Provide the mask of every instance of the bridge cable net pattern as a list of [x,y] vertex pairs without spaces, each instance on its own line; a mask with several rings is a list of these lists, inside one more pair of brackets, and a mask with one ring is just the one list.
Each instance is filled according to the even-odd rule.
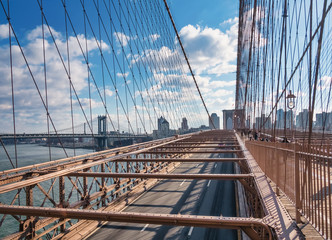
[[[76,137],[90,137],[98,140],[104,133],[111,134],[113,141],[118,141],[118,146],[126,144],[124,139],[140,137],[151,140],[152,131],[158,128],[157,120],[161,116],[169,122],[170,128],[179,130],[182,118],[187,117],[189,126],[198,127],[205,123],[206,109],[191,75],[166,7],[163,1],[78,0],[74,1],[20,1],[16,2],[1,0],[0,22],[1,88],[0,117],[3,123],[0,128],[1,158],[2,169],[1,176],[1,185],[31,178],[79,164],[129,151],[126,147],[115,151],[107,151],[78,156]],[[48,179],[1,195],[0,202],[12,205],[66,207],[70,206],[74,208],[102,205],[116,197],[125,188],[118,178],[99,181],[95,178],[64,177],[60,174],[57,178]],[[32,237],[38,231],[46,230],[41,237],[53,237],[77,221],[50,218],[46,221],[31,217],[0,215],[0,238],[21,230],[20,234],[15,236]],[[20,158],[23,148],[17,142],[25,137],[51,139],[63,150],[64,159],[56,161],[50,146],[45,162],[34,166],[27,166],[30,162]],[[87,169],[96,171],[119,172],[139,171],[156,167],[151,163],[121,164],[114,163],[97,165]],[[98,122],[101,116],[107,125],[102,133],[98,132]],[[157,141],[149,145],[137,144],[134,149],[158,144],[162,142]],[[96,199],[105,193],[104,199],[89,205],[90,201]],[[106,189],[108,185],[117,185],[116,190]],[[128,186],[136,183],[137,179],[133,179]],[[68,150],[67,146],[73,147],[73,151]],[[34,196],[44,196],[36,200]],[[12,229],[12,224],[20,226]],[[160,169],[166,164],[160,163]],[[50,227],[50,223],[58,222]]]
[[[186,117],[190,126],[198,127],[203,124],[204,109],[188,69],[166,9],[162,1],[108,1],[102,0],[88,1],[57,1],[53,3],[38,0],[31,3],[23,2],[13,4],[9,1],[1,1],[1,19],[2,24],[1,53],[7,61],[3,61],[2,74],[2,96],[6,96],[1,103],[2,108],[1,117],[4,123],[0,129],[0,133],[11,133],[15,139],[26,133],[42,133],[46,136],[65,132],[73,135],[71,144],[75,147],[75,134],[85,133],[93,136],[98,135],[96,119],[98,115],[106,116],[107,125],[106,129],[121,140],[120,134],[147,135],[157,128],[157,119],[161,116],[168,121],[172,129],[180,129],[182,117]],[[14,156],[7,155],[12,167],[22,166],[16,159],[17,151],[16,146]],[[63,143],[58,136],[58,143],[63,147]],[[6,145],[1,138],[1,143],[4,149]],[[27,27],[22,31],[21,25]],[[25,13],[23,9],[30,9]],[[64,154],[68,155],[64,148]]]
[[247,146],[264,172],[277,184],[278,190],[283,191],[295,205],[297,210],[297,221],[301,222],[300,213],[310,221],[325,238],[332,239],[331,180],[332,163],[331,156],[332,132],[332,60],[332,26],[331,1],[310,0],[290,1],[286,0],[274,1],[253,1],[240,1],[236,102],[236,127],[249,136],[257,132],[259,142],[248,141]]

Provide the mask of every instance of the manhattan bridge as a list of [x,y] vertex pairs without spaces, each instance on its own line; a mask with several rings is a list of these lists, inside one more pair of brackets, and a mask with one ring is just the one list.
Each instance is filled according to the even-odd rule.
[[[332,239],[332,86],[332,0],[239,0],[236,82],[234,109],[225,111],[224,122],[232,127],[221,131],[213,119],[191,62],[195,60],[188,55],[167,0],[42,0],[20,1],[0,0],[0,120],[0,238],[9,239]],[[28,155],[38,143],[45,153],[40,160]],[[203,126],[207,120],[211,128]]]

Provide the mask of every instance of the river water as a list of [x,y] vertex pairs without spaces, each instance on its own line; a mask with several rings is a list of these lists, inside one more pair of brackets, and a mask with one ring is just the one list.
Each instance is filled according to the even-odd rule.
[[[49,148],[44,146],[41,146],[37,144],[17,144],[17,167],[21,167],[34,164],[46,162],[50,161]],[[6,154],[4,149],[0,146],[0,171],[8,170],[13,168]],[[64,149],[55,147],[50,147],[51,156],[51,160],[55,160],[67,157],[66,156]],[[14,145],[6,145],[6,149],[15,167],[16,167],[15,149]],[[92,152],[94,150],[86,149],[75,149],[75,155],[80,155]],[[69,156],[74,156],[74,149],[70,149],[66,148],[65,150]]]

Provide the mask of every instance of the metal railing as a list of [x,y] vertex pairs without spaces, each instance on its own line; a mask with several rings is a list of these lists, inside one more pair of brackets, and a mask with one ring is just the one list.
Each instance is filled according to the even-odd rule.
[[331,147],[324,145],[322,147],[315,145],[310,147],[301,145],[296,145],[288,143],[267,142],[259,141],[247,141],[246,146],[257,162],[259,166],[265,173],[277,186],[277,195],[279,190],[284,192],[293,203],[296,209],[296,221],[300,223],[300,214],[301,212],[323,237],[327,239],[332,239],[332,185],[331,181],[332,165]]

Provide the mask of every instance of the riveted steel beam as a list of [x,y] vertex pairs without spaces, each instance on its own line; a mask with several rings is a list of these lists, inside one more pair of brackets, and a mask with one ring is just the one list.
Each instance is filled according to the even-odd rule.
[[105,221],[124,222],[141,223],[182,226],[189,226],[211,228],[219,228],[240,229],[244,227],[257,227],[262,228],[266,232],[268,239],[272,239],[272,229],[260,219],[250,218],[226,217],[188,215],[170,214],[158,214],[146,213],[124,212],[100,211],[93,210],[49,208],[41,207],[26,207],[20,206],[0,205],[0,214],[23,215],[31,215],[43,217],[47,217],[79,219]]

